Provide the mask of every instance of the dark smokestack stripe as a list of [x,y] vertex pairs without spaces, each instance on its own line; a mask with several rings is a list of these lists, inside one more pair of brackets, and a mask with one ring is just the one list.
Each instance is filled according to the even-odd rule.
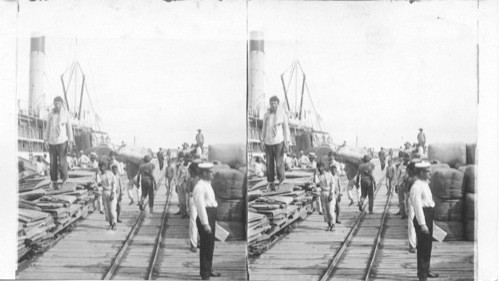
[[250,51],[253,51],[264,52],[264,40],[251,40],[250,43]]
[[45,37],[43,36],[39,36],[41,37],[32,37],[31,40],[31,52],[40,52],[45,53]]

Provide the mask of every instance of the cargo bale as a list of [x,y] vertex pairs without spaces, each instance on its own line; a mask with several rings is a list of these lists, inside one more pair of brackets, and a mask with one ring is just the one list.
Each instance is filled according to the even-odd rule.
[[435,203],[434,212],[434,219],[438,221],[462,221],[463,215],[463,199],[443,199],[436,197],[434,199]]
[[467,193],[465,196],[465,219],[468,220],[474,220],[475,218],[475,194],[471,193]]
[[334,157],[335,160],[340,162],[347,163],[351,163],[357,166],[358,166],[363,163],[363,156],[369,154],[369,153],[366,149],[348,146],[343,146],[338,149]]
[[476,193],[476,175],[477,177],[476,170],[476,165],[470,165],[465,168],[464,179],[463,184],[465,192],[470,193]]
[[475,228],[475,220],[465,220],[464,226],[465,228],[465,240],[468,241],[476,241]]
[[218,144],[216,145],[209,145],[208,152],[208,157],[209,161],[219,161],[230,166],[232,168],[237,168],[241,167],[246,166],[246,144]]
[[466,165],[466,147],[465,143],[461,142],[455,142],[453,143],[440,143],[430,144],[428,148],[428,160],[437,160],[443,163],[446,163],[452,167],[458,164]]
[[469,164],[476,164],[476,145],[475,143],[473,144],[466,144],[466,163]]
[[226,199],[242,199],[246,194],[246,175],[238,170],[232,169],[216,169],[214,177],[212,184],[214,191],[215,195],[221,198]]
[[240,221],[244,218],[245,204],[245,200],[243,199],[229,200],[221,198],[216,198],[218,203],[217,212],[217,220],[224,221]]
[[460,241],[464,240],[464,225],[462,222],[458,221],[434,221],[436,225],[443,229],[447,234],[446,239],[445,237],[444,241]]
[[464,173],[461,172],[455,169],[447,168],[437,168],[432,174],[430,185],[431,190],[434,197],[438,197],[444,199],[463,199],[463,183]]
[[431,169],[431,174],[435,172],[438,169],[446,168],[448,169],[451,167],[447,164],[443,163],[438,163],[440,164],[431,164],[430,171]]
[[125,162],[129,161],[135,164],[139,165],[143,163],[143,160],[146,155],[148,155],[152,158],[154,158],[154,156],[151,150],[144,148],[140,147],[128,146],[123,146],[125,147],[121,147],[117,152],[117,156],[116,159],[121,162]]

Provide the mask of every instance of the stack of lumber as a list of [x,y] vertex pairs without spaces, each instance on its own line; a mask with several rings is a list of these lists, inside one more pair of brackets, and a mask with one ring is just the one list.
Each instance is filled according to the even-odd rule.
[[20,259],[26,254],[27,254],[32,247],[36,247],[38,243],[42,242],[49,234],[50,236],[49,231],[56,227],[53,218],[48,213],[35,210],[31,209],[19,208],[18,223],[18,259]]
[[271,191],[267,190],[267,180],[254,184],[248,194],[249,199],[248,226],[248,241],[250,248],[257,252],[265,248],[265,244],[270,242],[272,238],[282,230],[298,220],[305,217],[310,210],[313,197],[310,192],[306,192],[311,181],[313,173],[305,170],[293,170],[286,173],[286,179],[281,187],[275,191]]
[[266,215],[257,213],[258,212],[249,211],[248,214],[248,235],[247,233],[248,239],[248,243],[251,243],[255,241],[259,238],[263,236],[270,228],[271,230],[271,226],[268,219]]

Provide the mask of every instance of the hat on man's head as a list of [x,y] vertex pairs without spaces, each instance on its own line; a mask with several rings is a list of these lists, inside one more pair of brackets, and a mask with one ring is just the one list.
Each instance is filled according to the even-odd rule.
[[147,155],[145,157],[144,155],[143,161],[146,162],[150,162],[152,158],[150,157],[152,156]]
[[308,154],[309,158],[316,158],[316,156],[314,152],[311,152]]
[[364,161],[365,163],[370,162],[370,161],[372,157],[369,155],[364,155],[363,159],[363,163]]
[[59,102],[63,103],[63,100],[61,96],[56,96],[53,101],[54,102]]
[[82,154],[84,153],[83,150],[80,150],[79,153]]
[[92,152],[91,151],[90,156],[98,157],[97,153],[96,152]]
[[208,162],[205,162],[198,164],[198,168],[203,170],[207,170],[213,168],[214,164],[213,166],[213,163]]
[[429,169],[431,165],[430,164],[429,162],[423,161],[422,162],[416,163],[415,166],[416,169]]
[[201,129],[196,130],[199,132],[201,132]]
[[419,128],[420,131],[423,131],[423,128]]

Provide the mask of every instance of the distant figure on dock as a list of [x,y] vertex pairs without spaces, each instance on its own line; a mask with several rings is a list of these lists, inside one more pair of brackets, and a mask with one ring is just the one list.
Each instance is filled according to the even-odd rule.
[[337,187],[338,180],[331,174],[329,170],[325,171],[324,164],[320,161],[317,165],[317,172],[315,176],[314,182],[317,188],[320,188],[320,198],[324,216],[324,220],[328,225],[325,231],[333,231],[335,224],[335,216],[336,193],[340,187]]
[[122,196],[123,198],[124,189],[120,176],[119,169],[118,165],[115,163],[111,165],[111,170],[115,177],[116,185],[116,194],[117,198],[116,209],[116,221],[119,223],[123,223],[120,219],[121,206]]
[[284,154],[288,149],[290,142],[290,134],[288,122],[288,118],[284,111],[279,106],[279,100],[277,96],[272,96],[269,101],[270,107],[264,116],[261,137],[261,143],[265,150],[267,162],[267,171],[268,189],[275,192],[275,170],[276,170],[279,183],[279,189],[285,179],[285,175]]
[[215,174],[212,169],[213,164],[209,163],[202,163],[198,165],[200,178],[193,190],[193,197],[198,215],[196,220],[198,231],[200,238],[200,275],[203,280],[210,280],[210,277],[220,277],[221,274],[213,271],[212,267],[215,238],[215,231],[217,215],[217,210],[218,204],[211,183]]
[[182,218],[188,218],[187,209],[187,202],[188,198],[187,197],[188,193],[186,187],[187,181],[189,177],[188,167],[190,162],[189,155],[185,155],[183,163],[181,160],[181,164],[178,168],[175,183],[176,181],[176,191],[178,195],[179,205],[179,212],[176,214],[180,214]]
[[264,175],[264,169],[265,169],[264,165],[261,161],[261,158],[259,157],[255,157],[254,166],[254,172],[257,177],[263,177]]
[[128,180],[127,189],[128,196],[130,200],[130,205],[134,204],[133,195],[133,191],[135,186],[137,186],[136,191],[138,205],[140,205],[141,192],[139,187],[139,183],[135,183],[135,179],[138,174],[139,169],[139,165],[136,164],[129,161],[127,161],[126,164],[126,168],[127,176]]
[[310,165],[309,163],[308,169],[309,168],[315,168],[317,167],[316,156],[314,152],[310,152],[308,156]]
[[373,199],[374,190],[376,183],[373,174],[374,165],[370,162],[371,158],[368,154],[363,157],[363,164],[359,165],[358,170],[357,179],[356,183],[361,187],[361,191],[362,193],[360,201],[358,205],[360,211],[362,211],[362,207],[365,199],[368,195],[369,199],[369,213],[372,214],[373,212],[373,207],[374,197]]
[[415,217],[413,221],[417,237],[417,275],[420,281],[427,280],[427,278],[436,278],[440,275],[430,272],[430,263],[432,250],[433,232],[434,209],[435,203],[434,204],[432,193],[429,187],[428,181],[431,177],[430,164],[426,162],[422,162],[415,165],[417,177],[418,178],[411,188],[410,195],[411,203],[415,212]]
[[177,170],[176,163],[175,159],[169,159],[167,160],[166,175],[166,179],[167,195],[168,193],[172,194],[172,185],[176,183],[174,182],[176,173]]
[[154,175],[155,165],[151,161],[151,157],[148,155],[146,155],[143,160],[145,162],[139,166],[139,170],[136,182],[141,184],[141,191],[142,195],[139,207],[142,212],[143,207],[143,203],[146,197],[149,197],[149,207],[150,213],[153,213],[155,188],[156,188],[156,183]]
[[198,129],[198,132],[195,139],[196,139],[196,143],[201,149],[203,154],[204,137],[202,133],[201,129]]
[[330,165],[331,172],[333,176],[334,180],[334,187],[336,188],[335,192],[336,196],[335,213],[335,219],[336,217],[335,223],[340,225],[341,221],[339,220],[340,212],[340,201],[341,203],[342,192],[340,180],[340,175],[338,171],[337,170],[337,166],[333,165],[331,167]]
[[389,195],[393,193],[393,190],[396,173],[396,167],[392,159],[389,159],[388,162],[388,166],[386,172],[386,183],[387,191],[386,195]]
[[96,152],[91,152],[90,155],[90,159],[89,168],[92,169],[98,169],[98,166],[99,162],[97,161],[98,157],[98,156]]
[[100,161],[98,165],[99,167],[99,172],[97,176],[97,185],[102,188],[102,195],[104,207],[106,221],[108,221],[111,229],[116,231],[116,211],[117,199],[116,192],[117,186],[115,177],[112,172],[108,170],[108,164],[104,161]]
[[114,151],[110,151],[109,156],[109,164],[110,170],[112,170],[112,166],[115,165],[117,166],[118,171],[118,175],[122,175],[124,174],[123,167],[122,163],[121,163],[116,159],[117,153]]
[[385,168],[386,164],[386,158],[385,151],[383,147],[381,147],[381,149],[378,154],[380,162],[382,172]]
[[308,167],[310,164],[309,158],[305,155],[304,155],[303,151],[300,151],[299,154],[299,160],[298,158],[300,168],[304,169]]
[[45,149],[49,151],[50,161],[50,168],[51,188],[58,189],[57,184],[59,171],[60,172],[63,186],[68,177],[68,172],[67,153],[72,150],[74,144],[73,133],[73,129],[71,125],[71,114],[63,107],[63,100],[59,95],[53,99],[54,109],[48,114],[47,121],[47,125],[44,137],[44,143]]
[[37,155],[35,165],[37,176],[45,176],[46,169],[46,165],[45,164],[42,160],[42,157]]
[[426,153],[426,136],[424,132],[423,133],[423,128],[419,128],[419,132],[417,136],[418,143],[423,149],[424,153]]
[[159,167],[160,171],[162,171],[164,164],[164,157],[162,148],[160,147],[158,152],[157,154],[157,158],[159,163]]
[[399,156],[401,158],[402,162],[397,168],[396,177],[396,183],[395,187],[397,194],[398,192],[399,207],[399,211],[394,215],[401,215],[402,220],[403,219],[407,218],[405,207],[404,192],[404,186],[403,184],[406,176],[406,172],[407,164],[408,166],[410,160],[410,156],[406,153],[405,152],[401,152],[400,151]]
[[189,165],[188,170],[190,176],[187,183],[187,188],[189,193],[188,197],[190,222],[189,220],[189,232],[190,252],[197,252],[198,240],[198,229],[196,223],[196,219],[198,214],[194,200],[193,195],[194,188],[199,180],[198,162],[194,162]]
[[76,166],[83,168],[87,168],[89,166],[90,162],[90,161],[89,157],[85,155],[83,151],[80,151],[78,155],[77,156]]

